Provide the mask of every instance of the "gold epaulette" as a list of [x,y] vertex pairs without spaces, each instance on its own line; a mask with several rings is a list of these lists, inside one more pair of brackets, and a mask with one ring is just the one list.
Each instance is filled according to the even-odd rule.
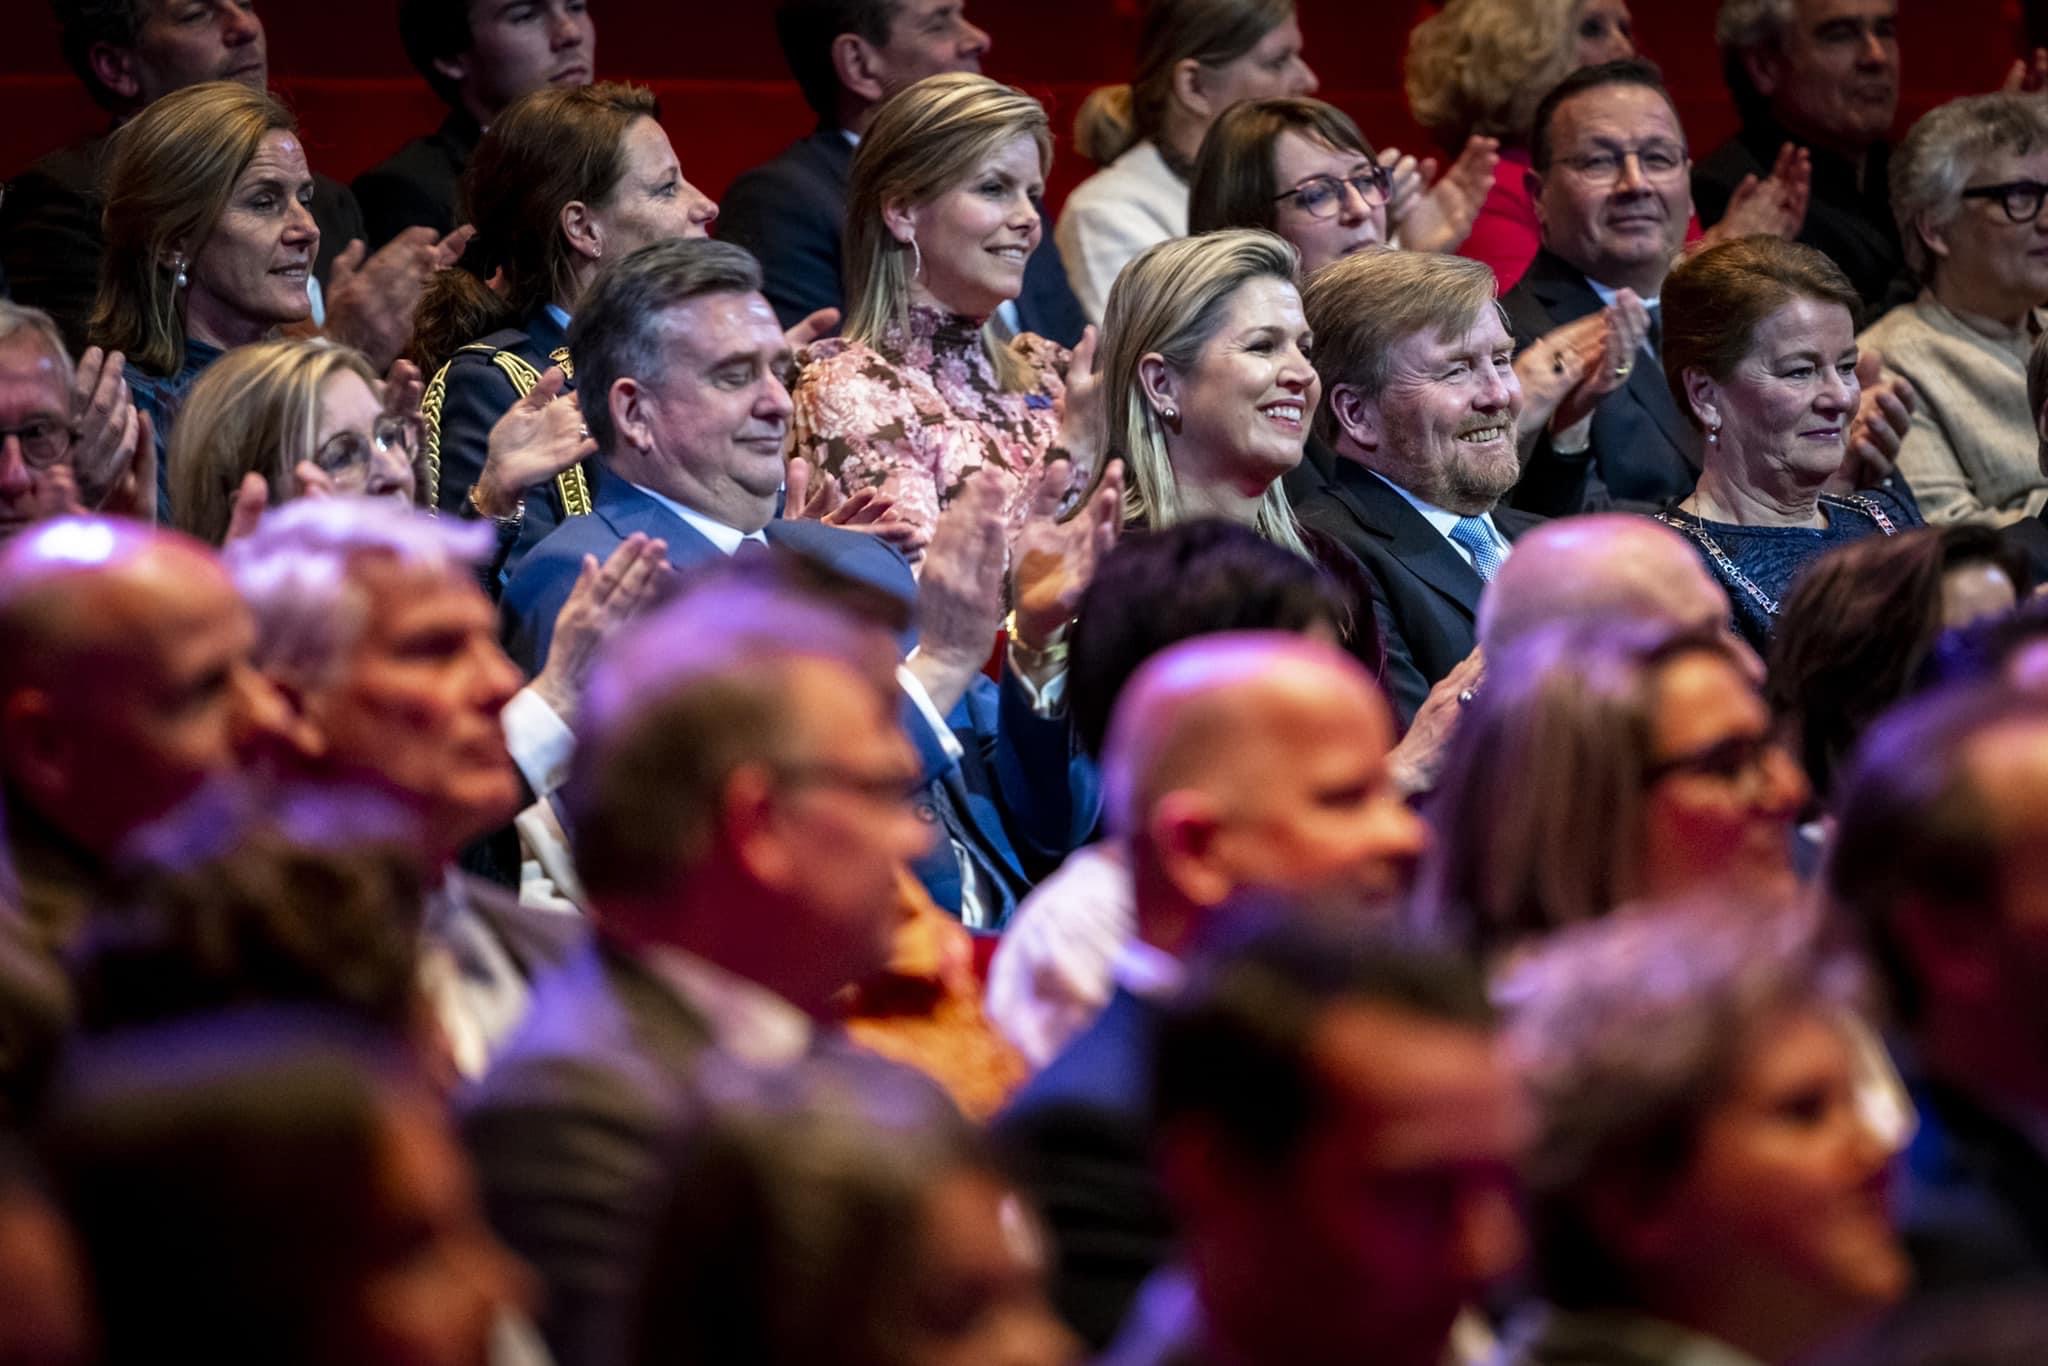
[[[441,425],[448,373],[453,363],[453,357],[438,370],[422,396],[421,410],[425,434],[424,460],[427,485],[424,504],[429,510],[439,510],[441,469]],[[473,343],[457,350],[456,356],[468,353],[484,354],[510,381],[518,399],[524,400],[540,382],[541,373],[519,355],[481,343]],[[580,462],[555,477],[555,484],[567,516],[588,515],[593,509],[587,478]],[[573,370],[567,348],[558,348],[550,356],[551,361],[562,368],[566,378],[573,379]]]

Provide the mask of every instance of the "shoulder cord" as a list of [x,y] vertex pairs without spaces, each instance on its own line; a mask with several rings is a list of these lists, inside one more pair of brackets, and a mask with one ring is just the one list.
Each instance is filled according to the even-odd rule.
[[[430,515],[439,513],[441,472],[441,424],[448,373],[453,363],[452,359],[438,370],[422,397],[421,410],[425,432],[424,461],[427,488],[423,502]],[[524,399],[540,381],[540,373],[526,360],[508,351],[497,350],[478,343],[463,347],[455,354],[476,353],[488,355],[491,361],[510,381],[518,399]],[[580,461],[555,477],[556,487],[567,516],[589,515],[593,508],[586,474]],[[550,361],[562,368],[566,377],[573,378],[573,365],[567,348],[558,348],[550,354]]]

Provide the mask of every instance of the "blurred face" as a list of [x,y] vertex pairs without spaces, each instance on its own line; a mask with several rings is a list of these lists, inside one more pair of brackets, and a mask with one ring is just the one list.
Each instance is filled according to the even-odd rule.
[[1166,424],[1169,455],[1177,480],[1184,485],[1231,488],[1241,499],[1256,499],[1275,481],[1297,465],[1321,394],[1320,380],[1308,357],[1312,339],[1296,287],[1289,281],[1264,276],[1244,283],[1228,298],[1219,323],[1185,376],[1174,374],[1156,352],[1140,363],[1144,372],[1156,378],[1155,404],[1176,409],[1179,416]]
[[1201,87],[1208,107],[1207,116],[1212,119],[1238,101],[1313,95],[1320,86],[1315,74],[1303,58],[1303,37],[1297,20],[1291,15],[1244,54],[1228,62],[1201,68]]
[[1651,752],[1642,894],[1653,898],[1680,895],[1716,888],[1764,894],[1791,884],[1789,842],[1792,826],[1811,794],[1800,768],[1772,735],[1770,714],[1755,687],[1735,664],[1712,652],[1694,651],[1666,663],[1657,677]]
[[0,542],[33,522],[58,511],[70,470],[71,425],[70,398],[57,357],[40,335],[24,327],[0,342],[0,434],[0,495]]
[[675,153],[662,126],[651,118],[639,118],[629,125],[622,142],[625,171],[604,202],[589,208],[606,259],[614,259],[651,244],[676,238],[705,238],[718,214],[717,205],[684,179]]
[[306,286],[321,236],[310,209],[314,187],[303,149],[295,134],[275,129],[265,135],[255,156],[236,181],[222,216],[203,242],[190,252],[187,329],[190,336],[228,347],[256,340],[273,328],[309,317],[311,309]]
[[[1339,148],[1289,129],[1274,144],[1274,183],[1284,197],[1276,206],[1275,230],[1301,252],[1303,277],[1362,248],[1385,244],[1387,199],[1372,159],[1353,149]],[[1369,192],[1357,186],[1371,180]]]
[[1551,166],[1542,176],[1536,207],[1546,247],[1594,280],[1617,287],[1647,285],[1655,293],[1683,241],[1692,209],[1685,139],[1672,108],[1661,94],[1644,86],[1615,84],[1593,88],[1562,102],[1553,113],[1550,127],[1552,154]]
[[1988,617],[2003,615],[2013,610],[2017,604],[2017,590],[2004,569],[1990,561],[1976,561],[1958,565],[1944,572],[1942,579],[1942,623],[1945,630],[1957,629]]
[[1863,1314],[1893,1302],[1906,1290],[1911,1273],[1893,1228],[1888,1199],[1890,1148],[1867,1127],[1858,1106],[1856,1060],[1839,1027],[1819,1013],[1789,1010],[1761,1024],[1724,1100],[1710,1111],[1701,1128],[1693,1161],[1659,1213],[1660,1237],[1669,1244],[1669,1274],[1692,1283],[1725,1286],[1774,1332],[1796,1336],[1802,1327],[1818,1343]]
[[410,506],[415,492],[414,454],[417,449],[416,424],[405,419],[387,418],[380,398],[360,375],[343,369],[330,376],[322,385],[314,445],[313,463],[332,480],[336,493],[389,497]]
[[913,1280],[912,1332],[903,1347],[906,1366],[1062,1366],[1079,1360],[1080,1344],[1056,1316],[1046,1294],[1047,1244],[1037,1222],[1014,1191],[985,1173],[963,1169],[944,1178],[933,1191],[926,1211],[922,1262]]
[[386,555],[362,554],[350,562],[349,577],[366,599],[362,630],[329,679],[300,698],[301,707],[325,740],[321,760],[333,776],[372,783],[402,800],[420,815],[423,843],[430,858],[441,861],[515,815],[521,790],[499,723],[499,713],[521,685],[520,675],[498,646],[496,612],[466,569],[438,570],[402,565]]
[[918,300],[970,318],[985,318],[1021,292],[1026,263],[1042,236],[1042,222],[1034,201],[1044,192],[1037,141],[1026,133],[1001,146],[964,181],[929,202],[901,216],[921,252],[922,272],[912,290]]
[[1473,516],[1490,510],[1521,476],[1516,434],[1523,393],[1512,366],[1513,344],[1496,307],[1488,304],[1464,332],[1445,339],[1427,330],[1405,337],[1391,349],[1388,383],[1377,401],[1360,399],[1361,432],[1369,438],[1371,467],[1436,506]]
[[[671,311],[665,320],[662,375],[642,381],[630,412],[636,425],[635,479],[741,531],[756,531],[768,521],[783,478],[782,450],[793,406],[782,378],[790,363],[790,351],[772,309],[759,294],[702,295]],[[614,389],[614,421],[621,418],[620,393]]]
[[133,49],[127,50],[126,78],[117,90],[138,109],[180,89],[214,80],[235,80],[257,90],[267,89],[267,58],[264,30],[252,0],[145,0],[143,21]]
[[358,1294],[362,1340],[352,1357],[404,1366],[484,1366],[491,1360],[490,1339],[500,1313],[530,1310],[536,1298],[531,1276],[498,1241],[485,1223],[467,1163],[441,1120],[422,1099],[409,1099],[386,1107],[378,1199],[386,1240],[381,1263],[368,1274]]
[[1582,68],[1630,58],[1636,55],[1631,14],[1625,0],[1586,0],[1580,9],[1574,32],[1576,66]]
[[1896,33],[1897,0],[1797,0],[1795,20],[1777,46],[1751,55],[1748,68],[1758,91],[1770,101],[1772,112],[1794,137],[1858,156],[1889,134],[1896,111],[1899,87],[1899,52]]
[[898,0],[886,44],[874,50],[877,74],[885,94],[891,94],[929,76],[951,72],[980,73],[982,61],[993,44],[988,34],[968,21],[962,0]]
[[1836,472],[1845,456],[1845,434],[1861,393],[1855,370],[1858,353],[1853,323],[1846,307],[1799,297],[1768,316],[1755,330],[1750,348],[1726,382],[1703,381],[1694,395],[1695,411],[1704,411],[1708,428],[1719,427],[1719,452],[1739,477],[1755,485],[1819,486]]
[[[2048,302],[2048,225],[2043,222],[2041,193],[2025,187],[2048,185],[2048,146],[2023,155],[2002,151],[1986,158],[1968,178],[1955,218],[1938,229],[1920,231],[1935,259],[1935,287],[1940,296],[1966,311],[2002,316]],[[1972,190],[2019,184],[2015,194],[1993,198],[1967,196]],[[2009,197],[2014,208],[2033,211],[2026,221],[2015,222],[2005,204]]]
[[440,63],[442,71],[460,84],[470,111],[485,123],[518,98],[544,86],[583,86],[594,80],[596,32],[585,0],[468,0],[471,48],[458,58]]
[[[1990,999],[1975,1004],[1993,1031],[2016,1047],[2027,1047],[2048,1028],[2048,881],[2048,815],[2048,727],[2022,722],[1986,733],[1974,743],[1967,772],[1994,824],[1998,855],[1999,915],[1954,917],[1960,924],[1986,926],[1984,934],[1944,930],[1948,952],[1971,956],[1966,988],[1987,992]],[[1943,986],[1959,997],[1964,993],[1944,980]],[[2040,688],[2040,677],[2019,682]],[[2016,1079],[2026,1070],[2016,1066],[2011,1072]]]

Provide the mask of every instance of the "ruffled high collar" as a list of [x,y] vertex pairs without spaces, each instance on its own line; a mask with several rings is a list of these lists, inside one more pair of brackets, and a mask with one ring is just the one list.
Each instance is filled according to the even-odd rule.
[[972,361],[986,361],[986,349],[983,341],[985,321],[933,307],[915,304],[909,310],[907,331],[891,331],[885,349],[895,352],[902,363],[921,369],[930,369],[937,360],[956,357]]

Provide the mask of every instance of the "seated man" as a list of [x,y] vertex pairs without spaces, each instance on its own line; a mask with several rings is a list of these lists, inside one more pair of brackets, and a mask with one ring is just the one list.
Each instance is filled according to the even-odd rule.
[[56,325],[46,313],[0,299],[0,542],[44,518],[79,512],[86,508],[155,521],[154,429],[136,407],[123,379],[124,357],[90,348],[75,369]]
[[1340,897],[1353,907],[1385,901],[1404,889],[1423,845],[1423,828],[1396,791],[1386,759],[1394,737],[1386,704],[1362,667],[1337,647],[1281,633],[1248,632],[1207,635],[1163,649],[1140,668],[1116,702],[1104,756],[1107,821],[1129,867],[1138,937],[1115,960],[1116,991],[1098,1018],[1016,1097],[995,1130],[1055,1233],[1056,1300],[1064,1317],[1096,1347],[1106,1343],[1145,1277],[1166,1259],[1170,1232],[1157,1186],[1148,1171],[1146,1106],[1142,1082],[1161,1003],[1220,906],[1239,890],[1263,888]]
[[979,674],[1000,628],[997,605],[1003,594],[1002,536],[979,530],[1001,517],[999,490],[962,494],[959,520],[933,537],[920,591],[900,553],[876,536],[774,515],[785,473],[782,454],[792,404],[781,378],[790,350],[761,290],[759,267],[745,251],[728,243],[677,239],[643,248],[605,269],[583,300],[569,333],[598,467],[592,515],[568,519],[529,553],[508,583],[502,603],[510,652],[530,672],[547,660],[555,618],[590,555],[602,559],[634,532],[664,541],[670,563],[680,569],[738,553],[745,544],[788,546],[907,601],[919,596],[923,637],[906,668],[918,690],[911,729],[924,756],[930,815],[949,835],[917,869],[936,901],[977,929],[997,929],[1028,887],[1085,837],[1095,815],[1085,769],[1076,765],[1066,719],[1047,713],[1062,660],[1054,640],[1074,611],[1121,486],[1110,476],[1085,515],[1058,523],[1051,505],[1040,506],[1027,533],[1052,553],[1022,557],[1011,599],[1020,603],[1009,667],[1000,686]]
[[[765,293],[786,327],[793,327],[820,309],[843,309],[841,255],[847,193],[855,146],[885,98],[922,78],[945,72],[979,72],[991,38],[967,20],[960,0],[785,0],[775,14],[777,33],[790,69],[820,126],[771,162],[744,173],[733,183],[722,203],[718,235],[750,249],[761,261],[767,281]],[[998,312],[1011,332],[1030,331],[1068,347],[1077,344],[1086,322],[1066,280],[1065,268],[1049,231],[1027,264],[1022,294]]]
[[588,85],[595,76],[596,24],[583,0],[405,0],[398,15],[401,41],[413,66],[450,109],[437,131],[412,140],[387,160],[356,177],[351,187],[361,208],[373,250],[411,226],[424,226],[444,235],[459,225],[458,183],[485,126],[513,100],[544,85]]
[[714,1048],[749,1069],[780,1070],[807,1059],[908,1117],[945,1103],[922,1078],[851,1048],[831,1023],[835,995],[885,964],[896,919],[896,872],[931,842],[931,829],[911,808],[920,764],[897,723],[894,630],[904,622],[901,603],[843,579],[829,593],[796,591],[748,565],[731,565],[620,637],[590,683],[566,804],[597,942],[541,982],[527,1024],[468,1101],[464,1126],[494,1226],[539,1271],[548,1292],[542,1327],[561,1366],[591,1366],[624,1360],[624,1313],[635,1292],[637,1253],[675,1127],[697,1103],[692,1086]]
[[1385,250],[1354,254],[1312,276],[1303,296],[1324,396],[1315,427],[1337,459],[1322,489],[1296,506],[1302,522],[1350,549],[1368,571],[1387,655],[1385,683],[1404,724],[1417,712],[1431,688],[1471,653],[1481,590],[1507,558],[1510,540],[1541,519],[1498,504],[1520,476],[1516,431],[1523,398],[1490,268],[1465,258]]

